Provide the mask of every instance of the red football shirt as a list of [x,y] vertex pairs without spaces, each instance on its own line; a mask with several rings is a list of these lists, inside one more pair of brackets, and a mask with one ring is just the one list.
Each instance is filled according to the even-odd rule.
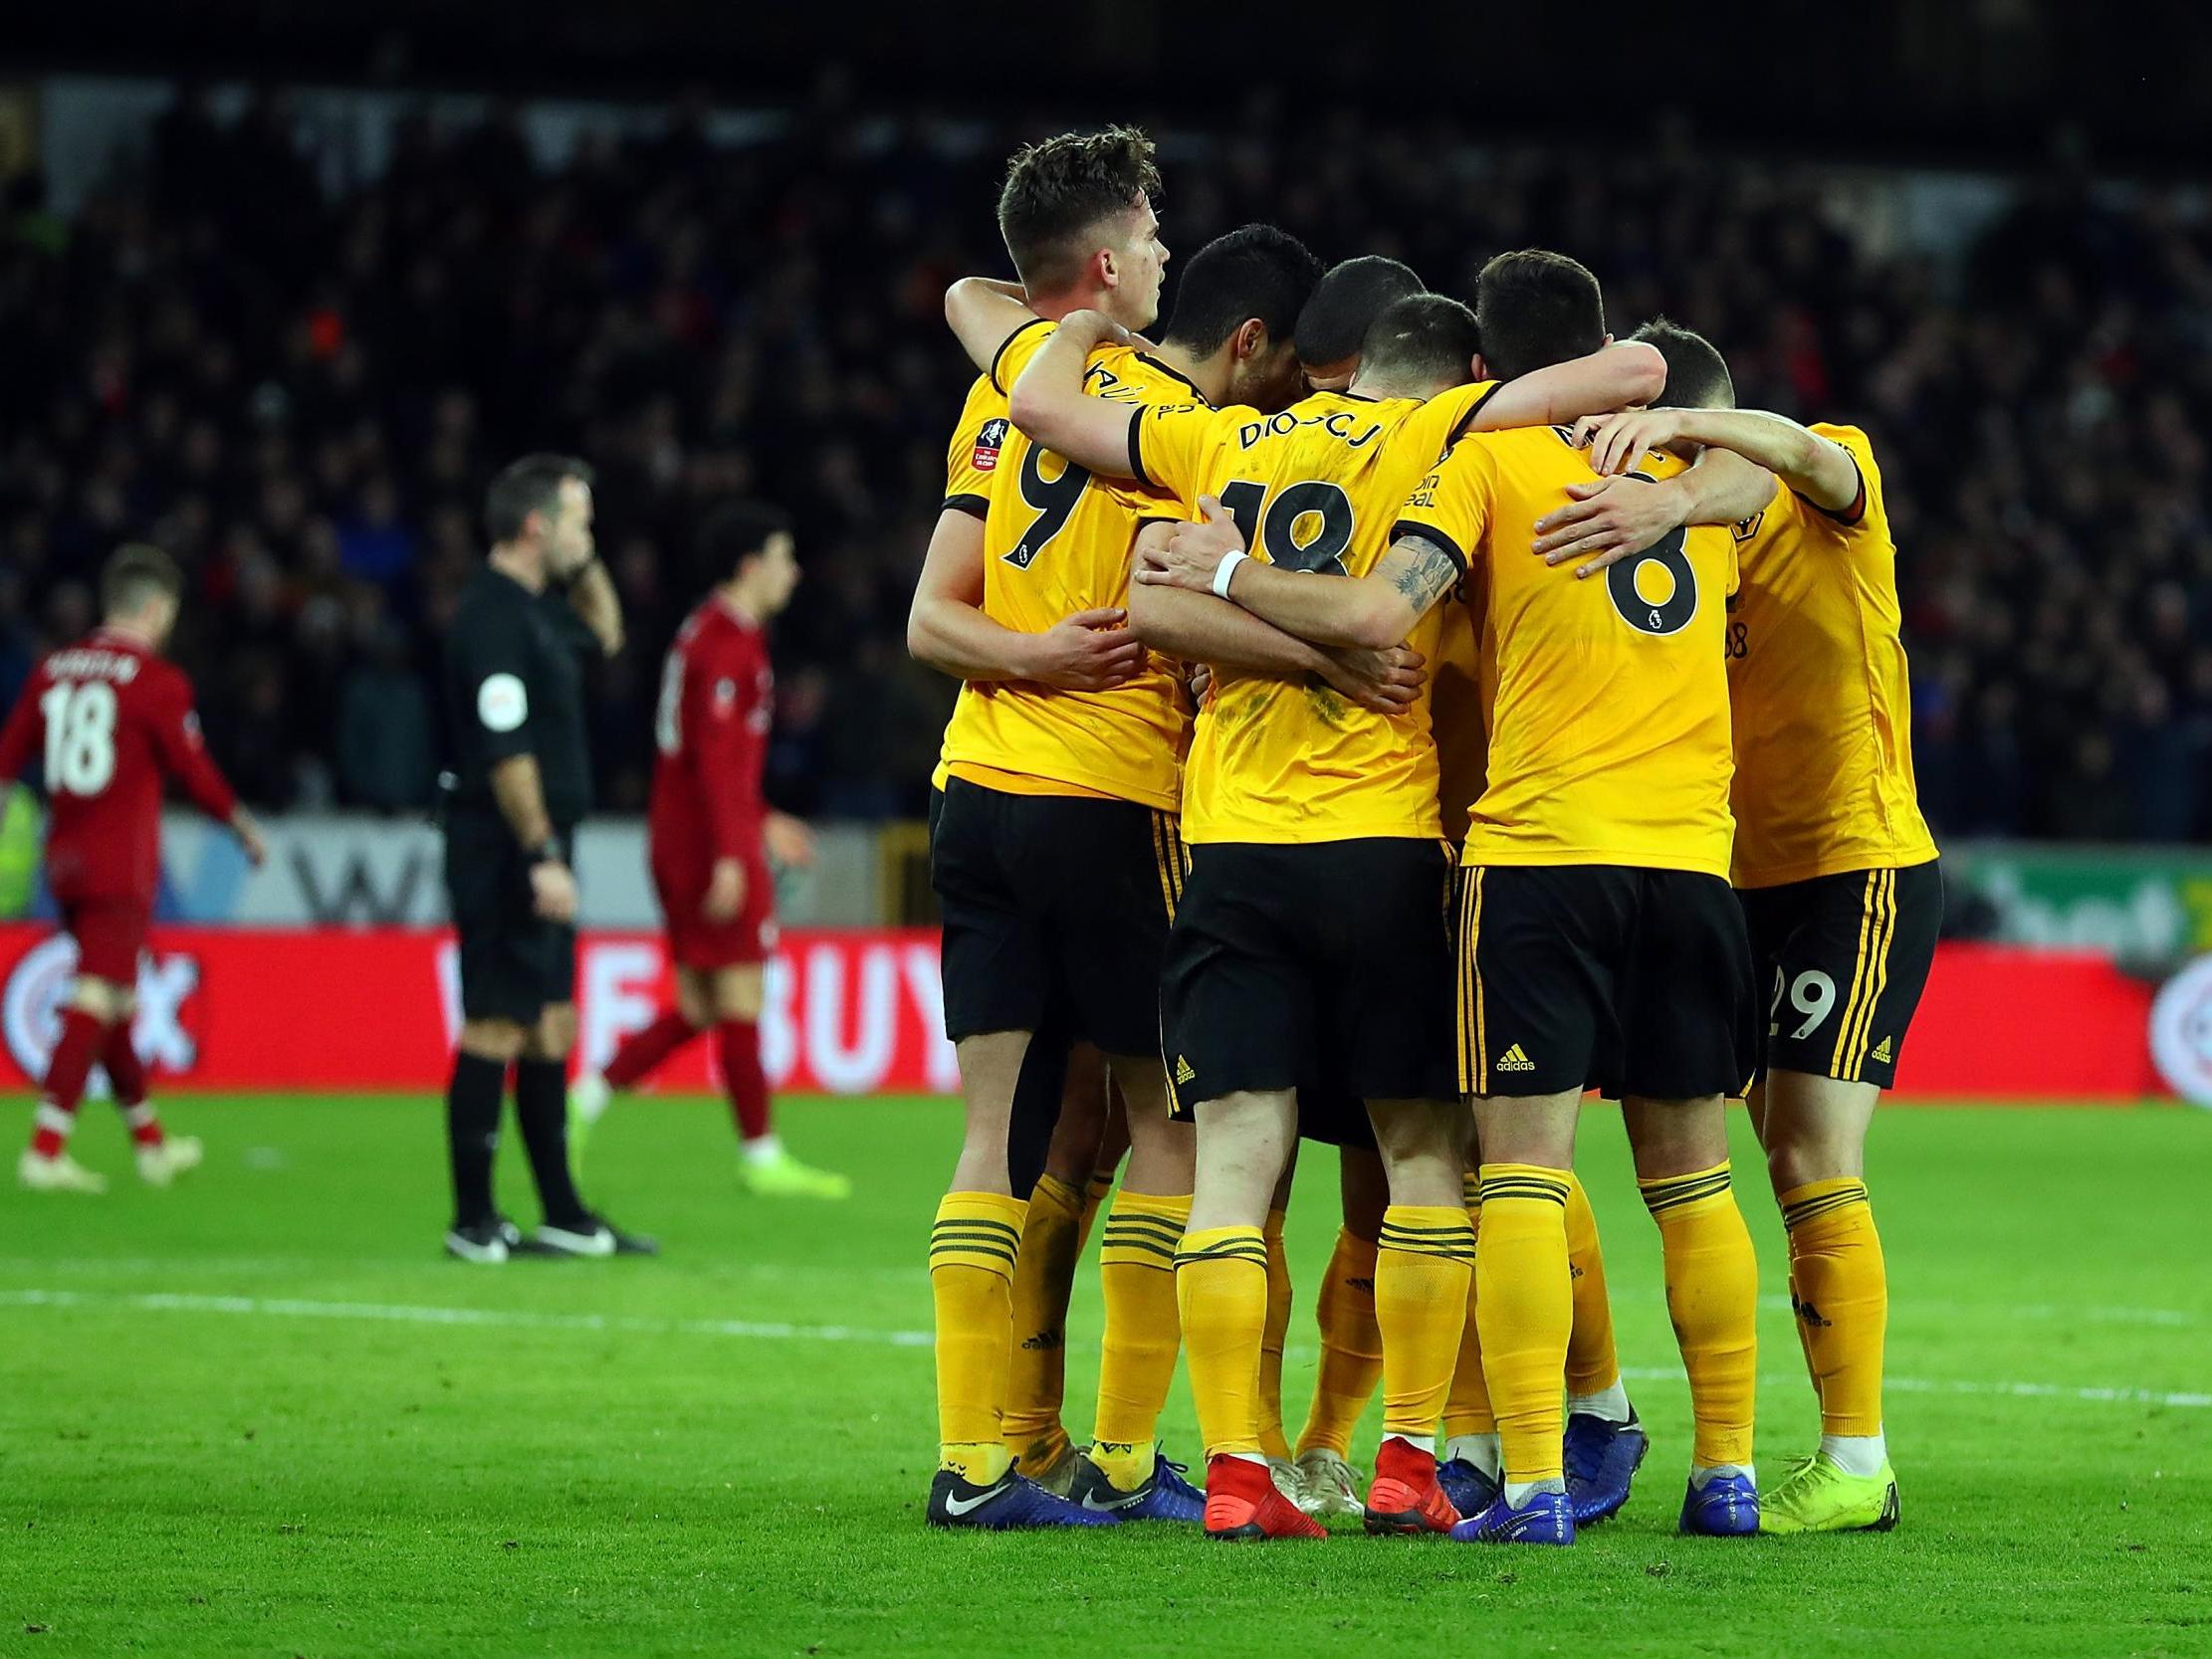
[[65,901],[113,900],[151,904],[159,885],[158,839],[164,777],[174,777],[193,801],[218,821],[231,817],[237,798],[203,744],[189,683],[181,671],[128,637],[103,629],[40,662],[0,734],[0,784],[17,778],[34,758],[42,758],[49,801],[46,852],[47,880],[56,897]]
[[762,786],[772,715],[774,680],[764,630],[738,613],[719,594],[702,603],[681,626],[666,660],[655,722],[657,759],[648,817],[653,862],[704,883],[711,863],[724,857],[759,861],[766,808]]

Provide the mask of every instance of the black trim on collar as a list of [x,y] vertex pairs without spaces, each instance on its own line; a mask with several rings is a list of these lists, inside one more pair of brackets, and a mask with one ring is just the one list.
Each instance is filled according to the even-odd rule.
[[1207,407],[1213,407],[1211,401],[1195,381],[1181,371],[1149,352],[1137,351],[1136,355],[1139,359],[1187,386]]
[[1049,318],[1033,317],[1028,321],[1020,324],[1005,337],[994,353],[987,375],[995,390],[1005,396],[1008,389],[1000,384],[998,378],[998,367],[1004,355],[1013,342],[1030,329],[1048,324]]
[[1464,435],[1477,415],[1498,392],[1506,382],[1493,381],[1488,391],[1483,392],[1467,409],[1445,440],[1445,445],[1447,449]]

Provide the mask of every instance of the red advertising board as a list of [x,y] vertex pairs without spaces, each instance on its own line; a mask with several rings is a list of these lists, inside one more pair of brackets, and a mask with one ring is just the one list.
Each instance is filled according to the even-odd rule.
[[[446,933],[397,930],[275,931],[163,928],[141,968],[135,1037],[163,1089],[432,1091],[443,1085],[457,1021],[454,944]],[[2152,987],[2128,978],[2096,953],[1944,944],[1901,1062],[1899,1095],[1933,1098],[2134,1100],[2162,1093],[2146,1038]],[[763,1046],[772,1086],[788,1093],[954,1092],[958,1080],[951,1047],[943,1038],[937,934],[918,931],[787,932],[772,968]],[[670,993],[663,946],[650,934],[592,933],[580,945],[576,978],[583,1056],[598,1064],[626,1032],[643,1027]],[[0,926],[0,1028],[7,1054],[0,1084],[41,1076],[75,952],[69,940],[26,926]],[[672,1062],[655,1081],[666,1090],[707,1088],[710,1044],[700,1043]]]

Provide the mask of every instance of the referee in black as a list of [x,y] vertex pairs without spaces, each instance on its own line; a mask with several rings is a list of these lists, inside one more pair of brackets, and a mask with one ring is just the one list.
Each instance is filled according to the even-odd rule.
[[[655,1253],[653,1241],[628,1236],[585,1207],[573,1183],[565,1144],[566,1058],[577,1034],[573,995],[576,890],[571,868],[573,831],[590,804],[583,676],[587,657],[616,655],[623,643],[619,598],[593,547],[591,469],[573,458],[535,454],[512,463],[492,481],[485,506],[490,552],[463,592],[446,645],[444,682],[457,771],[445,823],[445,872],[452,920],[458,933],[463,1022],[446,1101],[455,1211],[445,1248],[465,1261],[500,1264],[516,1253],[583,1257]],[[544,1225],[528,1239],[494,1207],[492,1176],[509,1066],[514,1067],[517,1117],[544,1213]]]

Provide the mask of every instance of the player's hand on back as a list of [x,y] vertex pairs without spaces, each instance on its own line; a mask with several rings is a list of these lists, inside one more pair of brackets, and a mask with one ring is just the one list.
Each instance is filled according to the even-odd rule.
[[1553,566],[1575,559],[1577,579],[1590,576],[1650,546],[1684,523],[1688,508],[1677,485],[1627,478],[1608,478],[1566,487],[1572,502],[1537,520],[1532,551]]
[[708,923],[717,925],[729,923],[737,917],[744,903],[746,894],[746,873],[742,861],[733,857],[714,861],[707,892],[701,904],[701,915]]
[[814,834],[805,822],[788,814],[771,811],[767,816],[763,827],[768,855],[776,864],[787,868],[810,869],[816,861],[817,849]]
[[231,826],[251,866],[259,868],[266,862],[268,851],[266,840],[258,821],[246,809],[240,808],[232,815]]
[[1408,646],[1401,645],[1380,650],[1354,647],[1327,648],[1322,652],[1327,664],[1321,671],[1323,678],[1339,693],[1362,708],[1387,716],[1401,713],[1415,702],[1426,679],[1426,661],[1422,654]]
[[1085,341],[1091,350],[1105,344],[1131,345],[1138,343],[1137,336],[1101,311],[1091,309],[1078,309],[1062,317],[1059,324],[1060,331],[1073,334]]
[[1604,477],[1627,473],[1645,452],[1672,445],[1681,435],[1682,412],[1671,408],[1632,409],[1618,413],[1583,417],[1575,426],[1573,441],[1577,447],[1589,447],[1591,468]]
[[1148,656],[1144,644],[1126,629],[1127,611],[1117,607],[1104,607],[1073,612],[1034,638],[1035,671],[1026,678],[1060,689],[1090,692],[1108,691],[1131,680],[1143,671]]
[[1165,538],[1140,538],[1133,579],[1147,585],[1178,586],[1211,593],[1217,569],[1228,554],[1245,550],[1232,517],[1215,496],[1202,496],[1199,504],[1207,517],[1206,522],[1180,524]]
[[529,873],[536,915],[550,921],[568,922],[574,919],[577,897],[573,875],[566,865],[548,859],[533,865]]

